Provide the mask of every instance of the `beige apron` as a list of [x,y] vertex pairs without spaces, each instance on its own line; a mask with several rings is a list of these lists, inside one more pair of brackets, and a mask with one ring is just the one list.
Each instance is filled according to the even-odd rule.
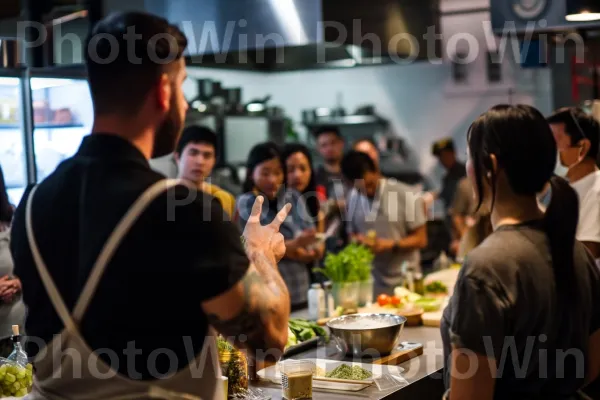
[[224,394],[214,332],[208,330],[203,350],[189,366],[163,379],[151,381],[135,381],[118,373],[97,356],[81,336],[78,327],[94,294],[107,265],[124,237],[139,216],[157,196],[182,182],[175,180],[163,180],[150,187],[131,207],[117,226],[104,246],[76,303],[73,314],[69,312],[48,271],[35,240],[32,227],[32,201],[36,188],[33,189],[27,203],[26,214],[27,232],[30,246],[37,269],[54,307],[65,326],[64,330],[43,348],[34,361],[36,369],[32,393],[26,396],[26,400],[86,400],[91,399],[114,400],[144,399],[183,400],[223,400]]

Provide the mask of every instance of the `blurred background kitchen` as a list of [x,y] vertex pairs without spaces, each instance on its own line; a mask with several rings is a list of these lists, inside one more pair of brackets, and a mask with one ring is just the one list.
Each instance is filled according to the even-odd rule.
[[[137,9],[157,13],[181,25],[190,39],[188,78],[184,88],[190,107],[187,124],[208,126],[218,134],[217,163],[212,180],[235,195],[240,195],[249,148],[260,142],[271,141],[276,143],[303,142],[311,150],[316,165],[323,164],[313,133],[325,126],[338,128],[348,149],[357,139],[370,139],[378,146],[382,173],[425,191],[440,192],[446,171],[434,154],[432,143],[445,138],[452,139],[459,163],[465,160],[467,128],[476,117],[497,103],[530,104],[547,114],[560,107],[577,105],[593,113],[595,99],[599,99],[598,56],[600,21],[568,22],[564,15],[584,2],[572,0],[523,1],[519,0],[379,0],[375,2],[324,0],[186,0],[169,2],[164,0],[98,1],[64,0],[4,0],[0,9],[0,159],[11,203],[17,205],[26,186],[44,179],[62,160],[73,155],[92,124],[92,106],[83,66],[82,43],[92,23],[112,11]],[[451,201],[438,197],[429,210],[428,247],[422,251],[422,264],[429,267],[443,252],[452,251],[453,237],[446,220]],[[41,22],[47,39],[42,46],[27,48],[18,40],[20,20]],[[172,155],[153,161],[153,167],[171,177],[177,176],[177,166]],[[502,47],[501,34],[507,20],[515,23],[517,34]],[[374,34],[381,39],[384,48],[379,53],[369,37]],[[23,31],[30,42],[38,38],[35,30]],[[259,42],[270,33],[276,33],[279,39]],[[332,22],[348,30],[341,37]],[[438,40],[424,40],[427,33],[440,35]],[[391,40],[411,34],[416,40]],[[351,21],[361,19],[360,32]],[[501,63],[493,61],[506,50]]]

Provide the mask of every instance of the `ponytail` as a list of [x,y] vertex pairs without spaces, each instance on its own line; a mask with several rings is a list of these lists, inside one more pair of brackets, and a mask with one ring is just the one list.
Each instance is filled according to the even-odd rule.
[[557,294],[557,306],[560,311],[558,321],[560,331],[577,332],[577,325],[583,320],[577,317],[579,308],[579,296],[574,263],[575,238],[579,216],[579,206],[577,194],[565,179],[555,176],[550,179],[551,189],[551,201],[546,211],[544,221],[545,231],[548,237],[551,251],[553,271],[555,278]]

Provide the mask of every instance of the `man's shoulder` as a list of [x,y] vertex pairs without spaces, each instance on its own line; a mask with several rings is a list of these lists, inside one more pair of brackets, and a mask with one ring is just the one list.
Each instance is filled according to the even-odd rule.
[[592,187],[592,191],[596,194],[595,195],[600,197],[600,170],[599,170],[594,173],[594,179]]
[[413,186],[409,185],[392,178],[386,178],[384,186],[384,190],[390,197],[390,194],[396,194],[400,200],[404,201],[409,193],[419,197],[422,192],[421,187]]

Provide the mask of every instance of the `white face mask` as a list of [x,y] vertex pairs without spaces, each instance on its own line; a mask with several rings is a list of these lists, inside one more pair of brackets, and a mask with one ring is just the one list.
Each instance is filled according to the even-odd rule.
[[583,153],[584,153],[584,148],[580,146],[579,150],[579,154],[577,159],[573,164],[566,166],[561,162],[560,157],[560,152],[557,152],[557,163],[555,169],[555,174],[562,177],[566,177],[568,171],[573,168],[580,164],[584,159],[585,157]]
[[562,177],[566,177],[569,170],[569,168],[564,166],[563,165],[560,158],[560,152],[557,152],[557,157],[555,169],[554,171],[555,175]]

